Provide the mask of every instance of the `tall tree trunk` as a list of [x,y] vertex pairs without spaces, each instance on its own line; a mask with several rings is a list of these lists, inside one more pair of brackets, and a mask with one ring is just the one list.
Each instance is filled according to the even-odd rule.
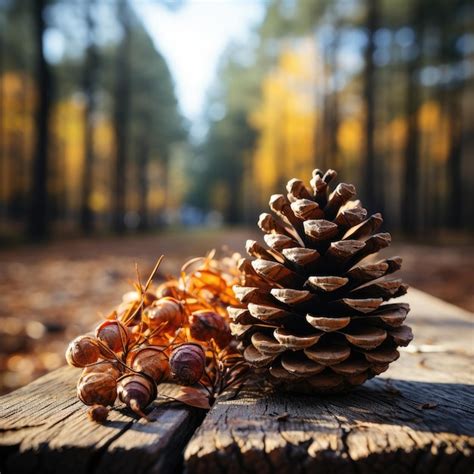
[[[280,166],[276,166],[277,176],[276,182],[272,193],[277,191],[279,189],[284,189],[289,178],[287,174],[287,169],[284,165],[289,161],[289,152],[287,138],[285,131],[285,126],[287,118],[287,114],[285,102],[280,105],[276,118],[277,124],[276,130],[281,130],[282,132],[277,136],[276,151],[275,155],[281,162]],[[231,180],[231,186],[237,177],[232,177]],[[234,203],[229,205],[232,207]],[[239,149],[237,146],[235,149]],[[230,195],[234,197],[234,194]],[[231,211],[235,213],[235,210]]]
[[7,156],[5,148],[5,129],[4,125],[5,121],[4,118],[6,112],[5,107],[3,81],[4,83],[4,50],[5,52],[3,32],[3,34],[0,34],[0,170],[2,178],[0,184],[2,188],[2,191],[0,195],[1,203],[1,216],[0,216],[2,227],[7,225],[7,177],[8,169]]
[[363,193],[369,211],[380,210],[383,205],[382,198],[377,191],[379,188],[376,178],[383,173],[378,173],[374,138],[375,132],[375,98],[376,94],[375,67],[373,59],[375,48],[375,33],[377,29],[379,21],[378,0],[367,0],[367,18],[366,25],[368,38],[365,54],[364,88],[365,110],[365,162],[363,178]]
[[87,234],[91,233],[94,225],[93,218],[93,211],[90,204],[92,190],[93,168],[94,159],[93,116],[95,108],[95,89],[97,69],[98,62],[97,51],[95,44],[95,22],[93,12],[94,0],[88,0],[86,6],[86,20],[88,35],[88,44],[83,74],[83,89],[86,99],[86,104],[84,114],[84,159],[81,189],[80,224],[83,232]]
[[334,7],[335,23],[335,31],[332,40],[329,52],[331,73],[331,90],[329,100],[327,139],[328,166],[340,171],[341,167],[339,160],[338,132],[339,126],[339,94],[337,81],[338,73],[338,56],[340,44],[340,30],[342,27],[342,23],[335,8]]
[[113,200],[113,227],[116,233],[122,233],[126,230],[124,221],[126,200],[126,180],[127,158],[129,113],[130,103],[130,63],[131,31],[129,17],[128,5],[126,0],[120,0],[118,7],[118,17],[122,26],[123,36],[120,47],[118,51],[116,65],[116,80],[114,122],[116,149],[116,159],[114,173]]
[[32,0],[35,26],[35,46],[36,44],[38,101],[35,120],[36,126],[36,139],[35,154],[33,159],[32,184],[30,199],[28,221],[28,236],[34,240],[46,238],[48,230],[48,193],[47,188],[48,166],[48,155],[49,121],[51,97],[51,85],[49,68],[44,53],[44,33],[46,27],[44,17],[46,0]]
[[337,170],[341,169],[342,165],[339,154],[338,134],[339,124],[339,99],[338,94],[336,91],[332,96],[331,105],[330,124],[329,147],[329,153],[331,166]]
[[27,163],[26,157],[27,151],[25,136],[25,132],[28,128],[27,124],[29,112],[29,99],[28,82],[26,73],[21,73],[21,92],[18,97],[18,101],[15,108],[12,112],[20,117],[20,121],[19,126],[9,132],[8,137],[5,137],[5,146],[8,141],[8,148],[5,147],[5,155],[7,175],[5,177],[8,188],[8,198],[5,204],[8,218],[24,222],[28,209],[28,195],[27,190],[29,189]]
[[25,199],[23,177],[25,174],[24,164],[25,166],[23,147],[24,137],[20,130],[16,130],[10,133],[8,155],[10,159],[9,172],[9,191],[10,195],[8,201],[7,209],[9,218],[14,221],[19,221],[23,219],[25,214]]
[[[459,230],[462,226],[464,199],[462,169],[462,158],[464,119],[463,114],[463,97],[464,83],[455,78],[447,84],[443,84],[439,91],[441,105],[448,122],[448,135],[449,145],[446,163],[447,189],[447,211],[445,215],[445,223],[451,228]],[[442,14],[447,12],[441,10],[440,33],[441,42],[440,55],[440,62],[442,66],[447,64],[456,65],[461,63],[463,56],[455,46],[456,38],[453,34],[452,25],[446,23]],[[467,33],[464,27],[462,33]],[[461,36],[461,31],[457,33]]]
[[150,148],[147,134],[145,132],[145,136],[140,139],[137,144],[138,160],[138,183],[139,205],[139,214],[140,218],[139,225],[139,230],[147,230],[149,227],[148,204],[148,193],[149,187],[148,172]]
[[414,11],[412,23],[415,33],[415,47],[419,49],[413,48],[412,56],[407,62],[407,67],[406,71],[407,79],[407,86],[405,100],[405,104],[407,127],[405,147],[404,177],[402,181],[401,220],[402,230],[408,235],[417,233],[418,229],[417,219],[418,215],[419,181],[420,162],[419,149],[420,144],[419,121],[418,115],[421,99],[421,89],[417,73],[421,67],[422,59],[422,47],[423,25],[421,0],[417,0],[414,6]]
[[316,161],[316,168],[326,169],[330,167],[340,169],[338,139],[337,135],[339,126],[339,99],[337,87],[337,83],[338,63],[337,59],[340,43],[340,29],[342,25],[335,7],[331,11],[334,18],[334,25],[335,29],[329,42],[324,48],[323,59],[324,77],[322,87],[322,94],[323,98],[320,133],[315,132],[315,153],[318,158]]
[[160,220],[161,225],[167,225],[168,221],[167,214],[170,209],[171,201],[171,196],[173,192],[173,189],[171,189],[171,183],[170,166],[171,160],[170,151],[167,147],[166,149],[162,150],[160,158],[162,162],[162,176],[163,198],[163,203],[161,211]]
[[[433,162],[434,171],[434,181],[432,201],[433,209],[433,225],[437,231],[443,227],[446,223],[446,200],[444,197],[444,184],[446,180],[446,174],[445,163],[441,164],[436,161]],[[448,93],[446,84],[439,82],[434,92],[435,98],[439,105],[441,112],[441,116],[449,119]],[[439,54],[439,65],[443,64],[445,60],[445,53],[443,49],[447,41],[447,33],[445,25],[441,24],[439,28],[439,38],[441,47]],[[439,132],[442,133],[441,129]]]
[[322,55],[322,77],[323,77],[320,89],[320,101],[315,105],[319,110],[318,119],[316,122],[316,127],[314,137],[314,151],[315,159],[314,164],[315,168],[319,168],[325,170],[328,168],[328,151],[327,128],[330,104],[329,100],[330,88],[330,79],[332,72],[329,64],[330,60],[330,57],[327,46],[323,48]]
[[241,186],[242,182],[241,175],[239,172],[239,177],[236,176],[235,179],[228,180],[228,188],[230,197],[225,214],[226,222],[231,225],[235,225],[241,222],[241,213],[240,215],[241,207],[240,197],[241,195]]
[[462,89],[458,88],[457,90],[453,90],[449,95],[448,104],[449,138],[450,142],[448,159],[447,163],[448,185],[448,223],[451,228],[458,229],[462,227],[463,192],[462,179],[462,146],[463,128],[462,105],[461,99],[462,95]]

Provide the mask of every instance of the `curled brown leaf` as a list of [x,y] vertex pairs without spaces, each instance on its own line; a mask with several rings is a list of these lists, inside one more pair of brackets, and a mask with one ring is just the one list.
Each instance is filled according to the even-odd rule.
[[211,408],[209,398],[209,394],[202,388],[186,386],[182,386],[166,383],[168,384],[161,384],[159,388],[159,395],[164,397],[170,399],[186,404],[186,405],[207,410]]

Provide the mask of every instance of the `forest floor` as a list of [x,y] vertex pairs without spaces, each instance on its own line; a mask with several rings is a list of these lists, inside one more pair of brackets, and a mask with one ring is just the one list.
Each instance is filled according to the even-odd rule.
[[[153,235],[114,237],[60,241],[38,246],[21,246],[0,251],[0,293],[2,297],[0,308],[0,393],[4,393],[25,384],[45,372],[64,364],[63,354],[68,341],[77,335],[89,331],[100,318],[100,314],[106,314],[121,301],[121,295],[131,288],[130,284],[135,278],[136,261],[144,278],[162,253],[166,257],[160,269],[161,277],[171,274],[177,274],[183,262],[189,257],[202,255],[211,248],[221,249],[224,244],[232,251],[243,252],[246,238],[258,238],[258,233],[245,229],[229,229],[220,231],[177,231]],[[471,274],[474,264],[474,246],[437,246],[402,243],[389,248],[386,254],[403,256],[403,268],[399,275],[410,285],[474,312],[474,281]]]

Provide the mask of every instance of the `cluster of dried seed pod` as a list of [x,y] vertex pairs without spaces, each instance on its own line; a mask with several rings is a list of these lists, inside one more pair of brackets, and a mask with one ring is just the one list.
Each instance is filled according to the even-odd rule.
[[109,410],[104,407],[113,407],[117,399],[140,416],[146,418],[145,410],[157,396],[157,385],[163,382],[172,382],[185,386],[200,385],[212,399],[226,387],[225,381],[234,380],[231,369],[233,365],[242,373],[241,360],[230,332],[227,306],[236,302],[232,289],[238,278],[237,262],[239,255],[217,260],[212,252],[205,258],[191,260],[183,266],[180,278],[170,279],[155,288],[151,285],[161,259],[158,262],[145,285],[141,284],[139,274],[134,290],[123,295],[121,304],[103,321],[99,324],[93,333],[79,336],[70,343],[66,352],[66,359],[69,365],[84,368],[77,385],[77,397],[86,405],[90,405],[89,418],[102,423],[107,417]]
[[142,411],[156,398],[157,392],[157,388],[154,380],[150,377],[142,373],[127,373],[118,380],[118,385],[117,390],[120,401],[121,401],[132,409],[136,413],[145,418],[146,418]]
[[197,344],[187,343],[179,346],[174,350],[170,358],[170,367],[171,373],[177,382],[183,385],[193,385],[200,380],[204,373],[206,362],[206,358],[205,353],[201,345]]
[[84,367],[93,364],[99,360],[101,354],[99,345],[93,337],[88,335],[81,335],[72,341],[69,345],[66,352],[66,359],[69,365],[76,367]]
[[137,347],[128,352],[126,362],[128,366],[133,370],[147,375],[157,384],[169,378],[169,366],[168,357],[164,350],[165,348],[161,346],[145,345],[146,346]]

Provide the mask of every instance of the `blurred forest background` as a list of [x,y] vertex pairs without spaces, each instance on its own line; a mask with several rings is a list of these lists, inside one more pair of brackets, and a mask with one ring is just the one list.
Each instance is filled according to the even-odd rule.
[[[474,209],[474,4],[466,0],[257,0],[263,13],[245,39],[231,42],[223,48],[213,84],[208,90],[203,120],[198,128],[183,114],[169,65],[146,26],[139,7],[146,3],[162,4],[179,16],[180,9],[198,0],[0,0],[0,245],[0,290],[5,300],[0,309],[0,392],[10,390],[63,363],[65,340],[90,328],[100,311],[107,312],[127,288],[126,278],[133,277],[133,260],[141,261],[144,273],[162,251],[167,254],[164,270],[175,273],[185,257],[225,243],[240,251],[273,192],[281,192],[290,177],[309,180],[312,168],[337,168],[341,180],[355,184],[367,210],[383,212],[386,228],[397,235],[396,251],[405,258],[404,276],[408,282],[471,310],[474,306],[472,277]],[[46,240],[50,243],[39,248],[21,244]],[[199,228],[191,237],[180,229]],[[195,35],[205,34],[196,20]],[[62,44],[60,55],[53,47]]]
[[[433,236],[441,230],[473,230],[474,185],[474,93],[474,6],[468,0],[273,0],[265,4],[264,20],[249,33],[248,42],[228,45],[220,61],[214,86],[209,91],[206,112],[206,133],[199,140],[189,134],[189,125],[180,113],[169,68],[134,9],[133,0],[2,0],[0,14],[0,152],[1,174],[0,218],[2,239],[59,237],[81,233],[133,231],[179,224],[253,223],[271,193],[281,189],[290,176],[309,177],[313,167],[335,167],[344,180],[355,183],[369,210],[382,210],[391,230]],[[47,59],[45,42],[61,35],[65,52],[53,61]],[[169,6],[178,10],[181,3],[169,2]]]

